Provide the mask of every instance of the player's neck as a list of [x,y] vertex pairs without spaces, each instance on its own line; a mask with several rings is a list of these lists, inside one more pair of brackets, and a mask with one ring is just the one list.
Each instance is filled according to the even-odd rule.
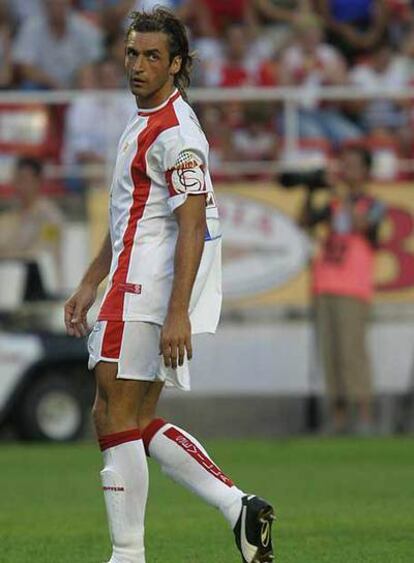
[[136,96],[137,105],[139,109],[155,109],[164,104],[172,95],[176,91],[176,86],[172,83],[173,84],[168,83],[150,96],[148,97],[144,97]]

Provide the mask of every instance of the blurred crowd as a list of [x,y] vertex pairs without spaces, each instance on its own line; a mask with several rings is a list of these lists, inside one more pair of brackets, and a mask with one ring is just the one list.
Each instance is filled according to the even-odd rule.
[[[318,102],[315,92],[320,86],[354,86],[364,91],[391,93],[414,85],[414,0],[225,0],[0,0],[0,89],[36,90],[81,89],[83,95],[56,118],[62,133],[59,154],[53,157],[68,165],[101,164],[110,159],[116,147],[116,139],[134,102],[128,96],[108,107],[107,99],[98,100],[87,91],[125,89],[123,70],[124,40],[129,14],[132,10],[150,10],[156,5],[163,5],[177,12],[187,24],[197,59],[193,76],[193,85],[203,87],[290,86],[300,88],[303,96],[298,115],[298,132],[302,149],[329,157],[345,144],[363,141],[374,153],[374,176],[379,180],[411,179],[414,174],[410,166],[400,166],[401,162],[409,163],[414,155],[414,104],[410,101],[396,101],[376,97],[373,101]],[[212,170],[218,178],[225,162],[270,162],[283,158],[285,126],[281,104],[202,104],[197,110],[211,142]],[[247,176],[266,178],[267,174],[259,172]]]
[[[318,209],[309,190],[300,224],[315,236],[320,223],[328,233],[312,269],[317,343],[326,377],[335,432],[347,432],[352,406],[357,405],[359,434],[371,434],[374,422],[370,364],[365,344],[366,323],[374,282],[374,253],[379,243],[378,230],[387,210],[364,191],[370,177],[382,181],[414,180],[414,99],[393,99],[392,95],[414,86],[414,0],[0,0],[0,93],[15,90],[28,92],[74,90],[78,92],[56,104],[0,101],[0,263],[18,262],[24,266],[24,300],[38,300],[58,294],[69,269],[62,264],[69,248],[67,231],[73,199],[82,205],[102,193],[84,188],[107,186],[119,139],[136,102],[127,91],[124,73],[124,46],[129,13],[134,10],[150,10],[159,4],[177,12],[186,24],[196,56],[192,85],[200,88],[293,87],[302,93],[295,110],[296,143],[287,142],[289,135],[284,102],[244,103],[234,101],[201,103],[196,109],[210,144],[210,167],[215,180],[276,180],[279,165],[312,161],[323,167],[335,156],[342,178],[325,208]],[[323,86],[351,87],[375,97],[320,101],[318,91]],[[63,210],[48,197],[49,193],[65,196]],[[8,269],[0,293],[14,286]],[[65,197],[76,192],[82,197]]]

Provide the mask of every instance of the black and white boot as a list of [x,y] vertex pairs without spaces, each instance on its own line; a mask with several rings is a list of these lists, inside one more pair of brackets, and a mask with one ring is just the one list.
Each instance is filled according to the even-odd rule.
[[242,556],[242,563],[271,563],[275,560],[272,544],[272,524],[275,516],[273,507],[266,501],[254,495],[251,495],[242,497],[242,507],[240,515],[234,529],[235,538],[237,546]]

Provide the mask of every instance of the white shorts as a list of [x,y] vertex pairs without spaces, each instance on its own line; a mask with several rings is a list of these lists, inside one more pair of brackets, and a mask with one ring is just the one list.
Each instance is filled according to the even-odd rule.
[[164,366],[163,357],[159,352],[159,347],[161,327],[157,324],[139,321],[97,321],[88,339],[89,362],[87,367],[91,370],[101,361],[118,363],[117,379],[122,379],[146,381],[163,381],[168,386],[173,386],[183,390],[190,390],[190,377],[187,357],[183,366],[179,366],[175,369]]

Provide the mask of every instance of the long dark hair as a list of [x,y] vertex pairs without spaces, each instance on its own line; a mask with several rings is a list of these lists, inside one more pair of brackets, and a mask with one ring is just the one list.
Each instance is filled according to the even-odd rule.
[[182,95],[185,96],[185,91],[190,84],[190,75],[193,62],[193,57],[189,50],[189,43],[186,29],[183,23],[171,12],[164,8],[157,8],[150,12],[141,12],[135,11],[130,14],[131,23],[127,31],[127,38],[132,31],[141,32],[161,32],[166,34],[168,38],[170,58],[170,64],[177,55],[181,58],[181,68],[174,77],[174,83]]

